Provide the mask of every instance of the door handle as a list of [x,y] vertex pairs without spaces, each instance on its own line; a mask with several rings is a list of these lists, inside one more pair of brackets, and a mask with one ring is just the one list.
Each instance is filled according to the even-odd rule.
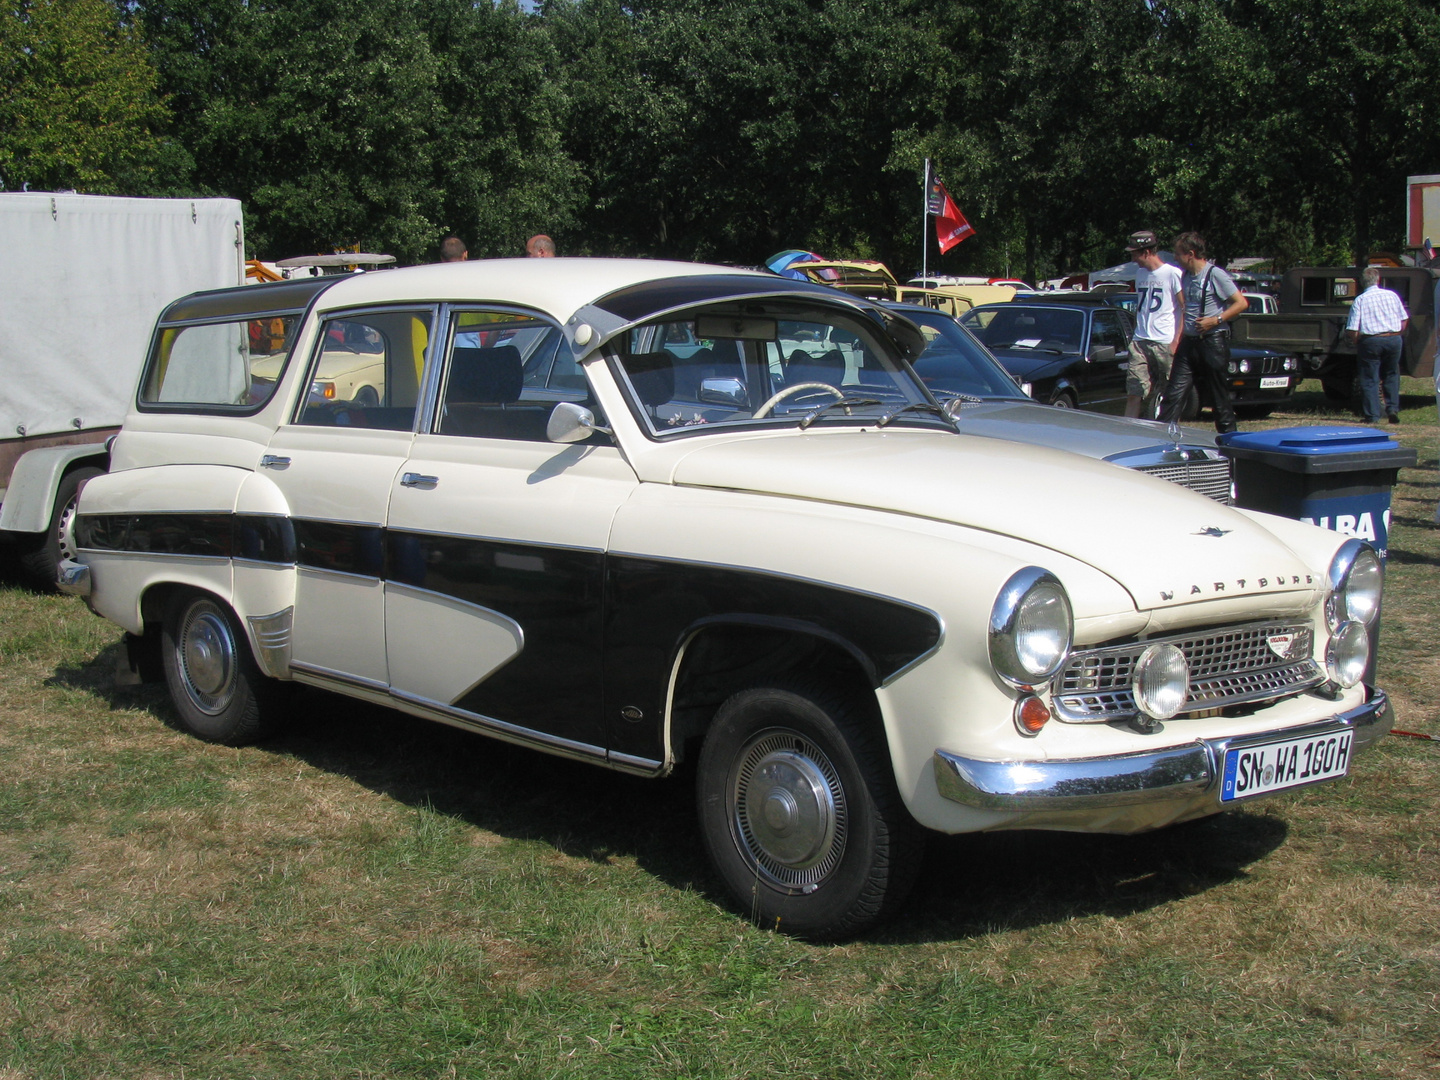
[[260,466],[267,468],[282,469],[286,468],[290,465],[291,461],[289,457],[264,454],[260,460]]
[[437,486],[439,477],[435,476],[410,472],[402,473],[401,486],[415,488],[424,488],[429,489]]

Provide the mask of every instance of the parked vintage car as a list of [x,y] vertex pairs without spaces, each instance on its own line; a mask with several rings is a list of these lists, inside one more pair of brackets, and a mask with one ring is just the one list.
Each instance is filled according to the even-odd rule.
[[1232,500],[1231,460],[1218,450],[1214,433],[1189,428],[1178,434],[1153,421],[1137,420],[1074,409],[1054,410],[1033,400],[978,340],[955,319],[939,311],[898,303],[882,305],[916,323],[927,340],[926,349],[912,364],[917,375],[936,398],[944,403],[966,433],[1066,450],[1138,470],[1175,482],[1223,503]]
[[1123,413],[1126,400],[1126,369],[1129,363],[1133,321],[1127,313],[1098,299],[1060,296],[1052,300],[1029,297],[1004,303],[978,306],[960,317],[963,325],[974,333],[1037,401],[1054,406]]
[[[137,670],[167,679],[180,722],[201,738],[234,745],[260,738],[281,719],[280,684],[297,681],[509,741],[643,776],[694,775],[701,840],[738,909],[764,926],[819,940],[850,936],[892,913],[914,878],[925,833],[1040,828],[1131,833],[1213,814],[1263,796],[1347,775],[1354,755],[1389,729],[1388,698],[1363,681],[1380,605],[1382,566],[1370,545],[1294,521],[1228,507],[1171,483],[1066,451],[967,433],[966,397],[941,405],[905,362],[926,352],[917,324],[864,298],[772,275],[666,262],[563,259],[466,262],[192,294],[164,310],[108,472],[84,486],[62,584],[125,630]],[[334,332],[378,336],[386,372],[378,406],[316,401],[309,389]],[[289,356],[276,381],[253,385],[245,345],[252,322],[288,321]],[[558,343],[548,360],[527,367],[513,338],[523,328]]]

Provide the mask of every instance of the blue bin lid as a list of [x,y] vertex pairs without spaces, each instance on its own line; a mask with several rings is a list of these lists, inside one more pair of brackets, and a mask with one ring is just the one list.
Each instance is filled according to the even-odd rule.
[[1399,445],[1384,432],[1370,427],[1342,426],[1302,426],[1249,432],[1234,432],[1218,435],[1217,441],[1220,445],[1248,449],[1310,456],[1398,449]]

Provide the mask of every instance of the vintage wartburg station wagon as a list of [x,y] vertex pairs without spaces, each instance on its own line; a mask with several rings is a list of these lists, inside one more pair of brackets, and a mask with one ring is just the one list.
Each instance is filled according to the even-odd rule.
[[1347,775],[1353,756],[1389,728],[1387,698],[1367,682],[1383,572],[1370,546],[1300,523],[1240,509],[1129,467],[966,429],[981,395],[926,387],[912,367],[928,340],[900,311],[817,285],[724,268],[659,262],[564,259],[459,263],[192,294],[165,310],[109,472],[83,488],[62,584],[124,630],[137,668],[164,672],[182,723],[198,737],[234,745],[262,737],[280,718],[282,682],[304,683],[542,750],[641,775],[694,774],[702,841],[738,907],[763,925],[817,940],[852,936],[894,910],[914,877],[925,834],[1028,828],[1129,833],[1214,814],[1257,797]]

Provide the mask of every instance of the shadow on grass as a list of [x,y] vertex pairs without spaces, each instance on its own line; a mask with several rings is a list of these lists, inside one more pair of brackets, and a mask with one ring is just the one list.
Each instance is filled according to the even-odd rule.
[[[645,780],[554,757],[325,692],[298,687],[291,724],[263,749],[290,756],[418,809],[424,807],[503,837],[542,842],[569,856],[603,864],[616,857],[629,858],[668,887],[696,890],[724,908],[733,909],[701,850],[689,775],[663,781]],[[1140,837],[1110,837],[1036,832],[954,837],[933,836],[916,891],[904,912],[869,938],[875,944],[949,940],[1097,914],[1125,916],[1243,877],[1245,866],[1274,850],[1286,837],[1285,823],[1263,814],[1240,812]],[[61,670],[55,680],[90,690],[122,707],[146,706],[170,726],[177,726],[162,686],[116,688],[105,681],[118,659],[118,646],[104,651],[82,671]]]

